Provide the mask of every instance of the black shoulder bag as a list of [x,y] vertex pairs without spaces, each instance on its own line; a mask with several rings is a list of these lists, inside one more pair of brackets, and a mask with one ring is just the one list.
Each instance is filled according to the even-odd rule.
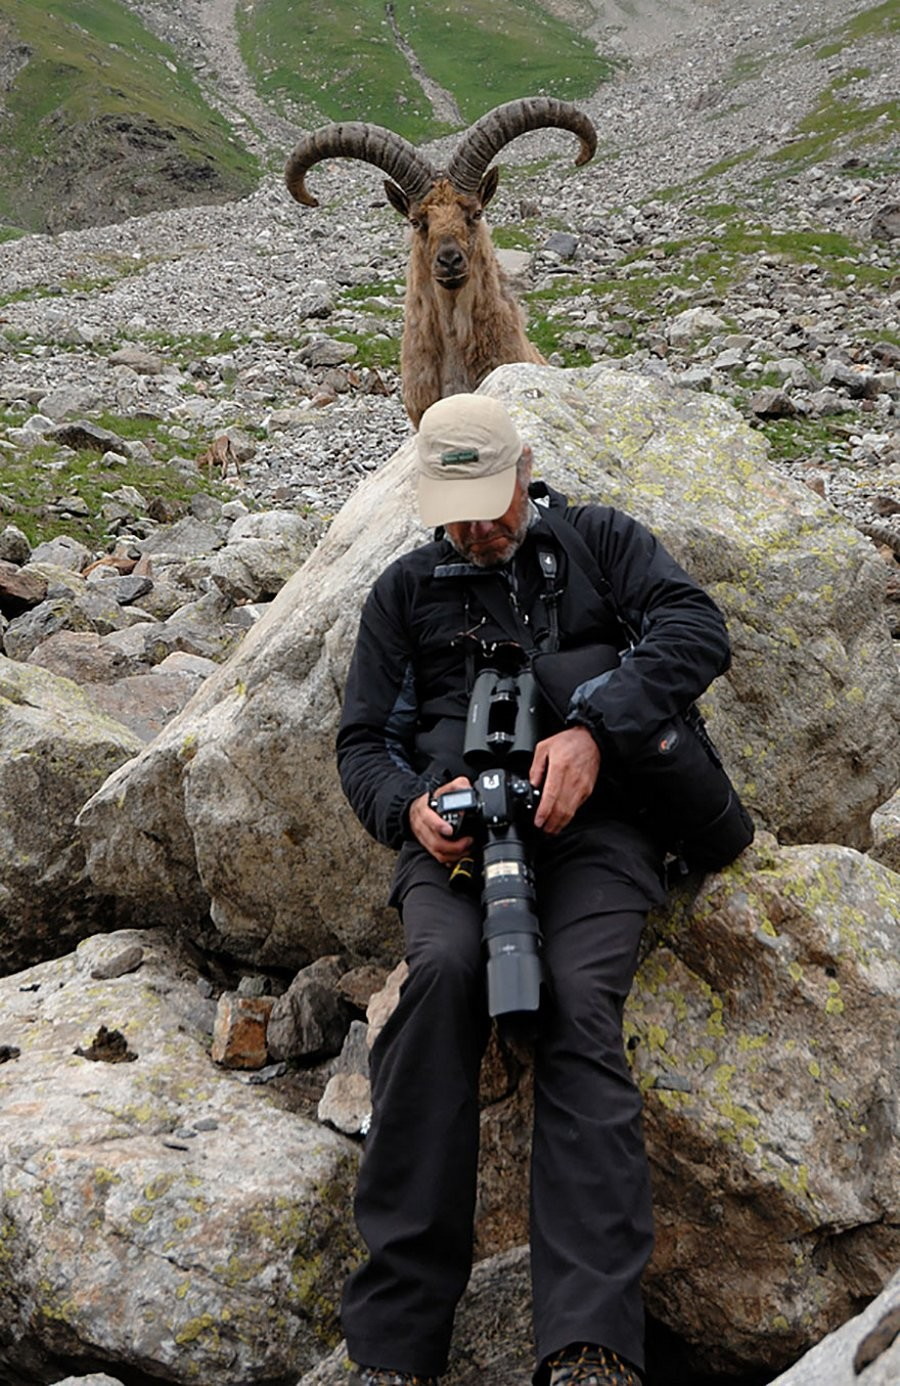
[[[698,708],[692,704],[681,714],[654,729],[626,760],[610,747],[604,747],[604,773],[613,776],[648,827],[683,870],[722,870],[754,839],[754,823],[731,782]],[[541,555],[545,584],[544,602],[550,616],[551,639],[543,651],[533,651],[531,660],[535,678],[547,703],[562,722],[567,718],[572,695],[579,686],[619,666],[621,653],[611,645],[596,645],[559,652],[555,607],[561,593],[556,587],[555,563]],[[586,543],[570,523],[541,506],[541,512],[571,562],[576,562],[602,596],[617,606],[610,585]],[[630,646],[637,643],[638,635],[617,608],[617,617]]]

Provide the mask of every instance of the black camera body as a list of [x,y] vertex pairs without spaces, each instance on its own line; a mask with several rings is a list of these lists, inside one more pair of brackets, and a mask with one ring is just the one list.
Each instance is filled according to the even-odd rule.
[[[482,875],[483,937],[487,959],[488,1009],[493,1018],[538,1012],[542,985],[541,940],[532,869],[526,843],[541,794],[526,778],[538,737],[539,692],[529,669],[512,675],[486,668],[477,677],[470,697],[463,757],[475,774],[473,786],[432,797],[431,807],[453,826],[454,837],[471,836],[482,846]],[[462,880],[471,882],[472,871],[461,865]]]

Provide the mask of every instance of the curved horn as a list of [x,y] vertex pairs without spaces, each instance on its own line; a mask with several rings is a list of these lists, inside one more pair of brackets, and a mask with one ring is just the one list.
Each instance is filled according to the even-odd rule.
[[288,160],[285,170],[285,183],[296,201],[308,206],[318,206],[318,200],[306,188],[304,176],[313,165],[327,158],[344,157],[365,161],[383,170],[396,182],[411,201],[420,201],[436,180],[436,171],[424,156],[410,143],[392,131],[377,125],[359,122],[342,122],[320,128],[301,140]]
[[594,126],[587,116],[572,104],[548,97],[533,97],[515,100],[495,108],[479,119],[464,135],[448,166],[447,178],[459,192],[475,192],[488,165],[501,148],[520,135],[539,128],[556,127],[570,130],[578,136],[581,146],[575,162],[578,166],[589,161],[596,150],[597,138]]

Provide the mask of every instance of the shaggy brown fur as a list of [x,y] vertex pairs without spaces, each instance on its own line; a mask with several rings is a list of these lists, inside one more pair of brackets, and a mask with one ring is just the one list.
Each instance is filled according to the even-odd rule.
[[440,178],[421,201],[413,204],[394,183],[385,183],[390,202],[410,223],[412,239],[407,275],[404,328],[401,349],[401,373],[404,404],[415,428],[428,405],[449,394],[473,391],[497,365],[514,361],[544,362],[544,357],[526,337],[522,312],[497,261],[483,212],[496,189],[498,173],[494,168],[485,175],[476,194],[465,194],[455,189],[446,178]]

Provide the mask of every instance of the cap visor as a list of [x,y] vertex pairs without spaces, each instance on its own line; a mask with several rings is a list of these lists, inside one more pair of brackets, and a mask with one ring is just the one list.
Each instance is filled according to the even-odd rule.
[[499,519],[508,509],[514,495],[517,469],[515,463],[511,467],[488,477],[465,479],[436,479],[420,475],[418,479],[418,496],[420,516],[424,525],[431,527],[453,523]]

